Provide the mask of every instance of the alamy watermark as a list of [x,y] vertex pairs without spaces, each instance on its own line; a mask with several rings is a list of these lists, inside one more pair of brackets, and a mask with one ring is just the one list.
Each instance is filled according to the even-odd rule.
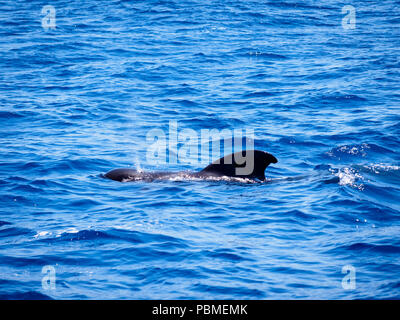
[[[184,128],[178,131],[178,122],[174,120],[170,120],[168,130],[157,129],[153,129],[148,132],[146,138],[147,146],[146,161],[151,165],[184,163],[194,165],[202,165],[207,164],[213,159],[218,159],[222,157],[220,154],[227,155],[244,149],[243,140],[245,140],[245,148],[248,150],[254,150],[254,130],[250,128],[229,130],[231,129],[200,129],[198,132],[189,128]],[[252,161],[246,161],[248,157],[243,157],[239,154],[235,154],[235,158],[231,160],[239,164],[250,164]],[[254,169],[243,167],[243,174],[246,174],[246,170],[250,172]],[[221,153],[221,144],[223,144],[223,152]],[[210,143],[211,145],[211,154],[210,151]]]
[[42,278],[42,286],[43,290],[55,290],[56,288],[56,272],[55,267],[50,265],[47,265],[42,268],[42,274],[44,274],[44,276]]
[[341,22],[343,29],[347,30],[356,28],[356,10],[354,6],[350,5],[346,5],[342,7],[342,14],[345,14],[345,16],[343,17]]
[[43,6],[41,12],[44,16],[41,21],[42,26],[44,30],[55,29],[56,27],[56,10],[54,6],[50,5]]
[[343,277],[342,282],[342,288],[345,290],[352,290],[356,289],[356,268],[351,265],[346,265],[342,267],[342,274],[347,274]]

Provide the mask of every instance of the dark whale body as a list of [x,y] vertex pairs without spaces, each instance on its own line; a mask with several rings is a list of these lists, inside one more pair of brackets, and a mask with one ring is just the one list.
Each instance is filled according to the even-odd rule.
[[127,168],[114,169],[106,173],[104,176],[110,179],[122,182],[129,181],[166,179],[177,177],[179,175],[186,177],[203,178],[205,179],[211,177],[231,177],[265,181],[265,168],[271,163],[278,163],[277,159],[272,155],[266,152],[257,150],[246,150],[231,154],[215,161],[199,172],[159,172],[151,173],[139,172],[135,170]]

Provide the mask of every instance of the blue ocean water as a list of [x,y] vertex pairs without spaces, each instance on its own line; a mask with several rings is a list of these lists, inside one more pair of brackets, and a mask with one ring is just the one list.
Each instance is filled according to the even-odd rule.
[[[400,298],[400,107],[400,1],[381,1],[209,1],[205,0],[91,1],[34,1],[0,2],[0,299],[377,299]],[[174,180],[120,183],[102,178],[102,174],[113,168],[130,167],[146,171],[199,170],[203,166],[189,163],[150,165],[147,160],[148,142],[145,137],[153,129],[167,130],[171,120],[177,121],[180,130],[225,129],[253,129],[255,148],[273,153],[280,161],[266,169],[267,183],[244,183],[221,181]],[[342,10],[347,5],[354,7],[356,20],[347,28]],[[49,27],[43,7],[50,4],[55,10],[55,28]],[[46,285],[47,265],[55,272],[54,287]],[[353,287],[346,287],[347,275],[341,271],[352,270]]]

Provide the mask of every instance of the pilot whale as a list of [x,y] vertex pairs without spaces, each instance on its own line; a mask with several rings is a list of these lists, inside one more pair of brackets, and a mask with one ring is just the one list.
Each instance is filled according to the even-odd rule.
[[213,162],[200,171],[196,172],[140,172],[136,170],[127,168],[121,168],[112,170],[106,173],[104,177],[117,181],[124,182],[142,180],[147,180],[168,179],[181,176],[182,177],[206,179],[212,177],[230,177],[247,179],[265,181],[265,170],[269,164],[279,162],[272,154],[258,150],[244,150],[226,156]]

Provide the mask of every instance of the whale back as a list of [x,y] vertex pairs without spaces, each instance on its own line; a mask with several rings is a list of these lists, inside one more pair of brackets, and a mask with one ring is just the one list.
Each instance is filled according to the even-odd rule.
[[108,172],[104,175],[105,177],[116,181],[120,181],[121,182],[125,180],[132,179],[136,176],[138,172],[135,170],[127,168],[118,168],[120,169],[115,169]]

